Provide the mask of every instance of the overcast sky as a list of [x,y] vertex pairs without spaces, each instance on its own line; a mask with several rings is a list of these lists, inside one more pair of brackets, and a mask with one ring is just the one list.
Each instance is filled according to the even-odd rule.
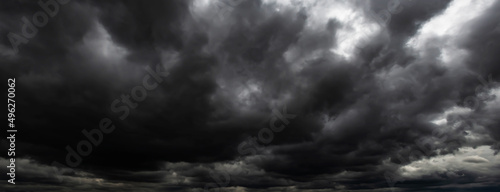
[[16,186],[7,183],[9,141],[2,135],[0,161],[3,178],[0,187],[8,191],[152,191],[363,191],[500,191],[500,85],[500,0],[371,0],[303,0],[163,0],[145,1],[41,0],[42,4],[26,0],[1,0],[0,5],[0,73],[3,80],[16,77]]

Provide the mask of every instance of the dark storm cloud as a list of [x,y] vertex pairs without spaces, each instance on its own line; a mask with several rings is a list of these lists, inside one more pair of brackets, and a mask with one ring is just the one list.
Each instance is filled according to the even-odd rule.
[[[60,12],[27,43],[20,46],[18,55],[2,53],[2,75],[16,77],[18,81],[18,124],[23,130],[17,145],[23,163],[32,167],[32,171],[20,171],[19,175],[28,175],[24,191],[35,190],[29,185],[40,185],[44,191],[68,190],[73,184],[80,191],[138,190],[201,191],[207,183],[214,182],[210,172],[231,174],[230,181],[223,190],[306,190],[310,189],[363,190],[389,187],[384,174],[388,172],[398,175],[401,167],[420,159],[437,158],[455,152],[462,147],[492,146],[498,151],[500,138],[498,114],[499,106],[485,104],[490,100],[482,100],[473,113],[445,115],[448,126],[431,123],[454,106],[468,106],[464,101],[468,96],[482,97],[495,87],[494,83],[480,94],[475,90],[478,84],[477,75],[496,83],[500,77],[497,63],[499,10],[500,3],[496,2],[472,22],[466,24],[469,30],[449,39],[422,40],[422,55],[409,50],[405,42],[421,33],[420,28],[451,5],[451,1],[402,1],[403,11],[392,15],[389,23],[379,25],[382,29],[354,51],[352,61],[329,51],[343,43],[335,35],[355,25],[335,18],[319,21],[317,12],[306,2],[296,2],[291,6],[268,3],[264,1],[242,1],[233,5],[223,17],[219,17],[214,6],[203,1],[176,1],[73,1],[60,7]],[[130,92],[147,75],[146,66],[154,67],[161,64],[170,74],[157,88],[147,93],[147,98],[123,120],[110,107],[114,100]],[[79,141],[86,139],[81,131],[98,128],[100,119],[111,118],[117,130],[104,135],[102,144],[93,148],[91,156],[83,157],[83,163],[75,168],[54,169],[50,164],[55,161],[65,164],[67,145],[75,148]],[[256,147],[256,154],[239,154],[237,147],[269,124],[273,108],[281,109],[285,104],[289,112],[297,115],[283,132],[275,133],[271,143]],[[446,173],[430,173],[407,178],[395,186],[408,191],[418,188],[429,190],[462,188],[457,183],[473,183],[482,174],[467,170],[457,173],[465,176],[444,180]],[[2,46],[11,49],[7,32],[21,33],[21,17],[30,16],[41,9],[35,2],[3,1],[0,7]],[[441,56],[451,40],[470,54],[462,68],[455,68],[444,65]],[[389,1],[343,2],[361,14],[385,10]],[[474,126],[449,129],[463,117],[474,120]],[[437,142],[423,155],[415,155],[415,151],[423,151],[416,141]],[[486,191],[498,186],[478,179],[478,190]],[[468,157],[462,163],[487,164],[484,158]],[[472,133],[480,139],[472,140],[467,136]],[[54,175],[44,175],[49,169]]]

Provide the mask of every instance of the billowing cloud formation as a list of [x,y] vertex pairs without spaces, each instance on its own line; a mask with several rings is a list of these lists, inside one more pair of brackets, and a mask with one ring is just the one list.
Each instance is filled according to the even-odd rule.
[[[49,1],[47,24],[36,26],[37,32],[27,30],[25,21],[34,23],[33,14],[45,10],[36,1],[11,1],[0,2],[2,77],[16,77],[16,121],[19,128],[16,144],[19,182],[16,186],[2,184],[8,191],[201,191],[205,189],[231,191],[371,191],[375,190],[422,191],[456,190],[495,191],[499,189],[500,120],[496,115],[500,110],[499,96],[500,2],[463,0],[443,1],[388,0],[354,1],[319,0],[303,1],[282,0],[96,1]],[[16,45],[12,33],[27,40]],[[2,153],[1,164],[7,164],[9,157]],[[2,151],[7,151],[8,141],[2,139]],[[86,141],[91,148],[81,147]]]

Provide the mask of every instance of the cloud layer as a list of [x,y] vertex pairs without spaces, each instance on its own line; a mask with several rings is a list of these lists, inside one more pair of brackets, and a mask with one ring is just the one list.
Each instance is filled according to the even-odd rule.
[[[9,191],[203,191],[206,187],[229,191],[372,191],[393,189],[397,191],[429,191],[452,190],[493,191],[500,189],[499,179],[500,121],[496,114],[500,111],[499,97],[500,59],[500,2],[463,0],[445,1],[341,1],[245,0],[233,1],[183,0],[161,1],[72,1],[59,5],[59,10],[28,42],[20,45],[16,54],[13,50],[9,33],[23,35],[23,17],[29,18],[42,9],[35,1],[11,1],[0,2],[2,77],[15,77],[17,81],[17,125],[20,131],[17,142],[19,185],[0,184]],[[74,167],[67,165],[67,146],[77,150],[79,141],[89,140],[81,131],[99,129],[102,118],[109,118],[116,129],[102,138],[102,143],[93,147],[91,154],[82,158],[82,163]],[[149,74],[149,82],[158,82],[158,86],[146,92],[145,100],[128,105],[122,98],[133,95]],[[170,74],[159,81],[151,73],[158,67]],[[284,130],[263,134],[263,129],[284,125]],[[295,115],[285,124],[276,112]],[[113,107],[126,107],[130,113],[123,119],[123,112]],[[7,156],[2,153],[0,164],[8,164]],[[2,140],[1,149],[7,151],[8,141]],[[66,167],[53,166],[56,161]]]

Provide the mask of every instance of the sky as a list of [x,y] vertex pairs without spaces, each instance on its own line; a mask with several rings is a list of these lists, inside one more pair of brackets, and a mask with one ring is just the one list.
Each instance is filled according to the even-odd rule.
[[[1,191],[16,192],[43,191],[59,192],[154,191],[226,191],[249,192],[274,191],[306,192],[339,191],[390,191],[395,192],[418,191],[500,191],[500,85],[500,1],[490,0],[303,0],[158,0],[144,1],[122,0],[5,0],[0,2],[0,71],[3,81],[15,77],[15,156],[7,155],[12,146],[6,126],[0,139]],[[15,184],[9,182],[9,165],[15,157]],[[9,87],[3,84],[4,99]]]

